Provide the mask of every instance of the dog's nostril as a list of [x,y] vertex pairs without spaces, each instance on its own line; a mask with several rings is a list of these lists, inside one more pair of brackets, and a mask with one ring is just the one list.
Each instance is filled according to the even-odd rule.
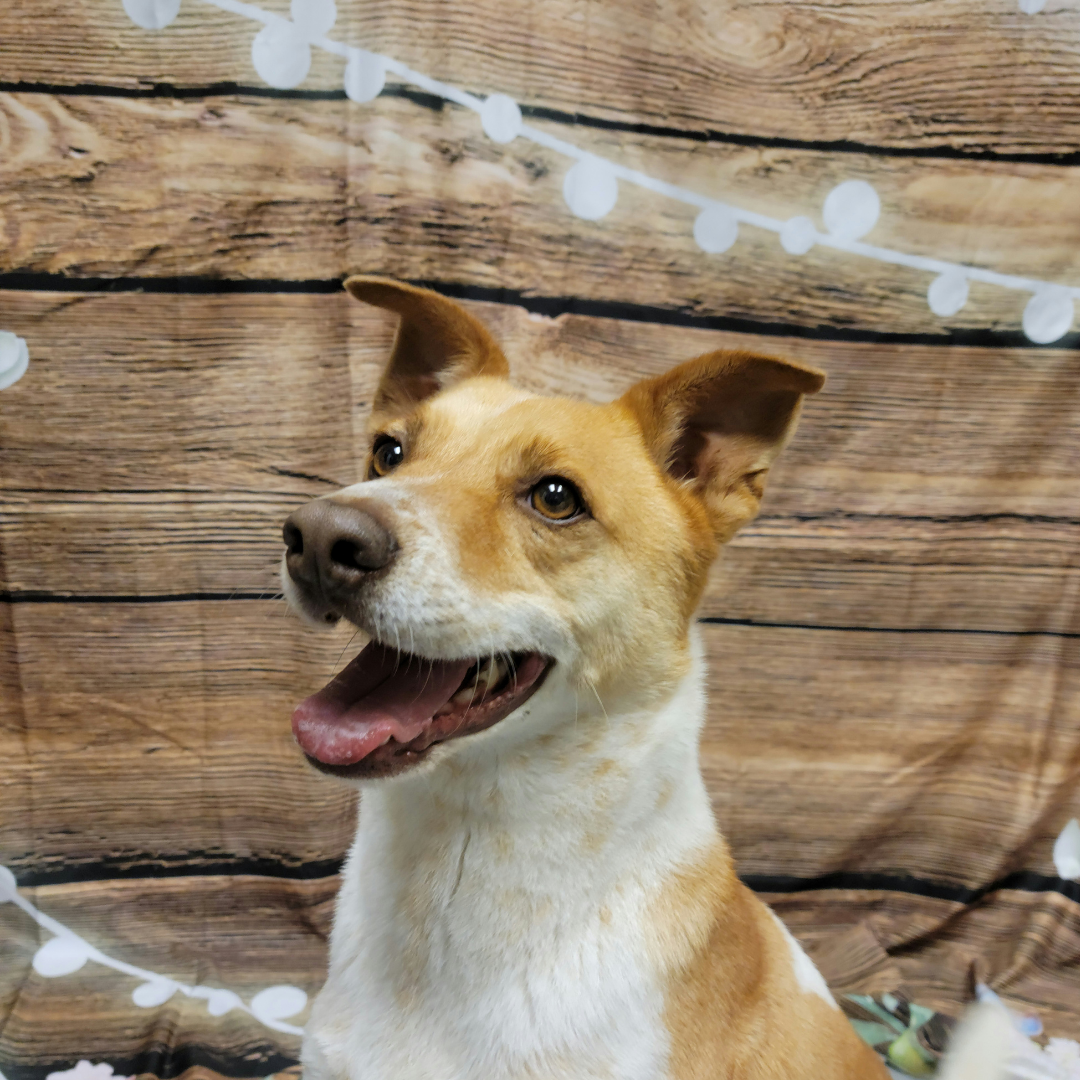
[[362,554],[359,545],[352,541],[340,539],[333,544],[330,554],[330,558],[333,563],[351,570],[365,570],[369,568],[362,563]]
[[283,528],[283,538],[287,549],[287,553],[291,555],[303,555],[304,547],[303,535],[299,528],[290,522],[286,522]]

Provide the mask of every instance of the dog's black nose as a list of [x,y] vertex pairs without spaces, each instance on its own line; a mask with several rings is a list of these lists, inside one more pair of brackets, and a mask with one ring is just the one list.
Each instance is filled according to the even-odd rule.
[[371,573],[387,566],[393,559],[397,546],[393,536],[372,514],[358,507],[325,499],[315,499],[291,514],[282,527],[286,549],[286,565],[290,576],[296,584],[304,588],[318,590],[329,602],[336,599]]

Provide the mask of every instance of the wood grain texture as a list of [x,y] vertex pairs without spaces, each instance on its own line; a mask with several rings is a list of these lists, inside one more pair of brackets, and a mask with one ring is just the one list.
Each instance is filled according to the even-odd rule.
[[[713,577],[702,614],[767,622],[899,628],[1077,632],[1077,508],[1080,503],[1080,402],[1071,351],[874,346],[746,336],[570,316],[549,321],[503,305],[475,305],[509,349],[518,382],[532,389],[608,400],[632,382],[713,347],[751,347],[820,365],[830,373],[826,392],[808,403],[798,435],[773,473],[761,518],[728,547]],[[7,324],[28,339],[34,356],[32,373],[6,392],[0,422],[0,589],[90,596],[276,592],[281,520],[306,498],[354,481],[368,402],[391,341],[393,321],[341,296],[59,296],[9,292],[1,298]]]
[[1080,904],[1059,894],[1004,891],[973,907],[929,897],[870,891],[832,890],[790,895],[763,895],[803,943],[835,991],[863,993],[901,990],[912,1000],[956,1017],[959,1003],[970,1001],[975,980],[985,982],[1022,1015],[1038,1015],[1048,1036],[1080,1039],[1080,1020],[1075,1005],[1080,996],[1080,974],[1074,961],[1080,948]]
[[[743,874],[812,877],[841,871],[907,875],[978,887],[1021,868],[1052,876],[1051,846],[1063,823],[1080,812],[1080,640],[974,635],[909,635],[706,625],[703,630],[710,667],[710,713],[702,745],[703,771]],[[129,867],[175,869],[259,859],[285,873],[300,863],[342,858],[355,824],[349,789],[310,771],[291,741],[290,711],[359,648],[346,631],[325,634],[305,629],[273,600],[210,603],[18,605],[14,607],[27,728],[2,732],[8,781],[0,814],[0,850],[13,870],[47,879],[104,863],[111,874]]]
[[1025,868],[1055,878],[1050,849],[1059,831],[1080,809],[1080,640],[970,635],[916,635],[737,627],[706,627],[709,667],[709,720],[702,742],[702,768],[724,831],[731,840],[741,874],[805,877],[848,871],[875,872],[976,886]]
[[[780,138],[862,142],[909,149],[958,148],[1012,152],[1073,152],[1080,137],[1080,71],[1074,63],[1080,32],[1068,6],[1048,7],[1035,17],[1022,14],[1011,0],[948,0],[929,9],[899,2],[823,3],[670,3],[665,0],[550,2],[539,8],[522,0],[472,0],[447,6],[433,0],[342,0],[332,37],[386,54],[430,75],[482,94],[506,92],[522,103],[619,122]],[[256,24],[197,3],[185,4],[175,24],[151,34],[133,25],[118,6],[38,0],[33,20],[11,7],[0,16],[0,60],[6,80],[70,85],[84,83],[133,88],[157,84],[198,87],[226,80],[260,86],[249,57]],[[341,89],[342,60],[317,51],[305,88]],[[269,0],[262,6],[285,14],[284,0]]]
[[[349,102],[227,98],[187,101],[0,94],[0,114],[10,148],[0,168],[0,268],[82,275],[194,275],[288,279],[327,279],[361,269],[405,278],[450,280],[533,295],[626,302],[777,324],[937,335],[963,328],[1018,330],[1027,294],[974,283],[966,307],[946,320],[930,312],[925,295],[933,275],[821,248],[799,257],[785,254],[774,234],[743,225],[737,245],[722,256],[704,254],[692,238],[695,209],[623,183],[616,209],[599,223],[573,218],[560,192],[570,161],[521,139],[502,148],[485,138],[475,115],[456,106],[434,111],[391,97],[361,109]],[[782,220],[805,213],[819,223],[823,198],[841,180],[866,179],[882,197],[882,218],[868,238],[873,244],[1067,284],[1075,277],[1080,208],[1060,195],[1072,185],[1078,169],[1028,164],[899,159],[784,149],[747,148],[615,132],[580,131],[578,143],[657,177]],[[537,124],[559,135],[559,125]]]
[[288,719],[297,702],[327,682],[350,638],[312,634],[286,613],[282,601],[236,601],[229,603],[42,605],[15,606],[14,615],[25,726],[2,730],[5,781],[0,819],[0,853],[16,874],[25,871],[44,877],[104,863],[112,874],[137,866],[147,873],[259,859],[287,875],[291,868],[342,857],[355,827],[352,793],[346,785],[328,783],[305,764],[293,741]]

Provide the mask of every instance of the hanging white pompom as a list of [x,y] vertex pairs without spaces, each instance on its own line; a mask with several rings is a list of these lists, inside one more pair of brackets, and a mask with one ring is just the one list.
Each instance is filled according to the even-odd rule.
[[290,11],[292,21],[302,35],[309,41],[323,37],[333,28],[337,14],[335,0],[291,0]]
[[376,54],[353,48],[349,50],[349,55],[344,74],[344,89],[349,99],[358,103],[367,103],[380,95],[385,87],[386,69],[384,59]]
[[1074,307],[1072,297],[1066,289],[1050,286],[1036,292],[1027,303],[1023,312],[1022,323],[1024,332],[1031,341],[1040,344],[1052,343],[1062,337],[1071,327],[1074,316]]
[[967,301],[969,293],[969,282],[967,277],[962,271],[949,271],[938,276],[931,283],[927,292],[928,305],[934,314],[944,317],[952,316],[961,310]]
[[509,143],[520,134],[522,127],[522,113],[516,101],[504,94],[496,93],[488,96],[481,106],[480,117],[483,130],[494,141],[501,144]]
[[251,1012],[263,1023],[273,1023],[294,1016],[303,1010],[307,1003],[307,995],[301,988],[288,985],[279,985],[262,990],[251,1001]]
[[724,206],[712,206],[702,210],[695,220],[693,228],[693,234],[695,241],[702,250],[710,254],[721,254],[730,249],[738,238],[738,222],[731,210]]
[[17,882],[12,872],[6,866],[0,865],[0,903],[4,903],[12,901],[17,894]]
[[89,958],[89,949],[85,942],[75,936],[65,934],[53,938],[41,946],[34,955],[32,966],[37,973],[48,978],[57,977],[72,973],[82,968]]
[[788,254],[803,255],[810,251],[816,241],[817,231],[810,218],[803,216],[798,216],[790,219],[784,223],[779,234],[781,245]]
[[252,61],[257,73],[269,86],[279,89],[291,89],[301,84],[307,76],[311,62],[310,45],[292,23],[284,20],[276,20],[262,27],[252,43]]
[[880,212],[880,200],[876,191],[870,184],[862,180],[850,180],[837,185],[826,198],[823,208],[823,219],[828,232],[838,240],[853,241],[865,236],[877,222]]
[[1056,840],[1053,850],[1054,863],[1059,877],[1066,880],[1080,880],[1080,821],[1075,818],[1068,822]]
[[141,1008],[153,1008],[162,1005],[172,997],[177,988],[177,984],[165,979],[156,979],[140,984],[132,993],[132,1000],[135,1005]]
[[1045,7],[1046,0],[1019,0],[1019,10],[1025,14],[1034,15],[1041,11]]
[[205,995],[207,1003],[207,1010],[210,1015],[216,1017],[224,1015],[230,1011],[243,1005],[238,995],[231,991],[223,989],[214,989]]
[[590,155],[578,160],[565,175],[563,186],[563,194],[568,207],[575,216],[590,221],[599,220],[608,214],[615,206],[618,196],[618,184],[616,176],[608,163]]
[[0,390],[10,387],[24,375],[28,367],[29,358],[27,343],[24,339],[9,331],[0,331]]
[[181,0],[122,0],[124,11],[135,24],[144,30],[156,30],[163,29],[174,21],[179,12]]
[[28,347],[26,341],[22,338],[9,331],[0,331],[0,391],[15,384],[26,373],[29,363]]
[[45,1080],[135,1080],[135,1077],[121,1077],[114,1074],[113,1066],[107,1063],[99,1063],[95,1065],[86,1059],[80,1059],[72,1069],[52,1072],[46,1075]]

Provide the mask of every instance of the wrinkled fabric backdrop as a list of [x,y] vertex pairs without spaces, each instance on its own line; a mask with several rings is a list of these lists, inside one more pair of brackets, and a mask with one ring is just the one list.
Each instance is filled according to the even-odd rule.
[[1080,885],[1057,878],[1052,841],[1080,808],[1080,353],[1071,322],[1080,253],[1080,12],[1060,0],[903,2],[607,0],[338,0],[297,0],[250,7],[232,0],[28,0],[0,9],[0,327],[27,342],[29,370],[0,396],[0,863],[1,896],[0,985],[0,1070],[11,1080],[38,1080],[87,1060],[75,1075],[263,1076],[296,1062],[304,999],[321,985],[337,873],[355,822],[351,794],[305,767],[289,736],[290,709],[347,658],[347,636],[306,631],[276,596],[281,520],[301,502],[357,480],[366,411],[395,326],[340,292],[347,272],[390,273],[464,299],[504,343],[521,386],[606,401],[636,379],[718,346],[748,347],[820,365],[830,378],[772,479],[760,518],[727,549],[699,613],[711,663],[711,709],[701,755],[717,813],[747,881],[768,898],[839,990],[902,990],[918,1002],[955,1013],[979,978],[1057,1035],[1080,1036]]

